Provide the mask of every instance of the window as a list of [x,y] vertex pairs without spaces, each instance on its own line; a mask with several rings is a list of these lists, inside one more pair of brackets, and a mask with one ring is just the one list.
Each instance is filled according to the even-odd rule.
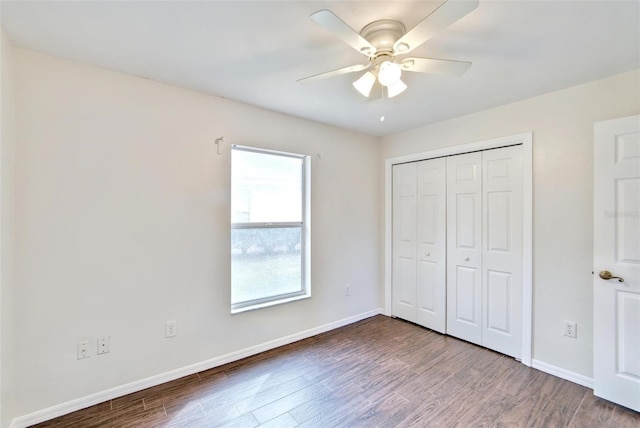
[[309,160],[307,156],[237,146],[233,146],[231,154],[231,260],[231,311],[238,312],[290,301],[310,296],[309,195]]

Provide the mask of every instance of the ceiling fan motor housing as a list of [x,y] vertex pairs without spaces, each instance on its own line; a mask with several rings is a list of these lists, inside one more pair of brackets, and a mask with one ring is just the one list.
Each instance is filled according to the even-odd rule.
[[383,56],[393,58],[394,54],[393,47],[394,43],[406,33],[405,27],[401,22],[388,19],[384,19],[369,23],[361,30],[360,35],[372,44],[376,49],[376,53],[372,60],[372,61],[376,60],[379,56]]

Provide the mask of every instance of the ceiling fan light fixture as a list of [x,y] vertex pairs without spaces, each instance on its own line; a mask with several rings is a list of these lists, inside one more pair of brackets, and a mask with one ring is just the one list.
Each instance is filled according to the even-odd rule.
[[379,66],[378,77],[378,81],[384,86],[388,87],[393,85],[400,81],[401,76],[402,72],[400,65],[389,61],[385,61]]
[[375,75],[369,71],[364,74],[357,80],[353,82],[353,85],[356,90],[365,97],[369,97],[371,91],[376,80]]
[[401,80],[398,80],[395,84],[388,86],[387,87],[387,94],[388,98],[392,98],[398,95],[403,92],[407,89],[407,85]]

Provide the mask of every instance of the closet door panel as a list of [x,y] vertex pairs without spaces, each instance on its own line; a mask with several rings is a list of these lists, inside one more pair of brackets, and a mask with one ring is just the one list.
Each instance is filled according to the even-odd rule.
[[417,186],[418,201],[417,220],[417,318],[416,323],[444,334],[446,323],[446,160],[442,158],[422,161],[417,164],[418,181]]
[[447,334],[478,344],[482,342],[482,244],[482,176],[481,172],[482,158],[480,153],[471,153],[447,158],[447,327]]
[[458,250],[465,250],[476,251],[478,248],[476,240],[478,236],[477,229],[476,218],[479,212],[478,206],[480,199],[478,193],[456,193],[455,208],[456,215],[455,220],[456,246]]
[[428,319],[430,315],[434,315],[438,312],[437,286],[437,270],[438,266],[436,262],[430,261],[420,257],[418,263],[417,281],[418,289],[417,293],[418,313],[418,318],[417,323],[428,327]]
[[510,273],[491,270],[487,270],[486,275],[486,298],[487,306],[486,329],[495,333],[502,334],[512,334],[511,304],[512,284],[511,286],[512,276]]
[[480,277],[478,270],[474,268],[465,266],[456,266],[455,301],[456,305],[455,312],[457,322],[464,322],[470,325],[475,326],[479,325],[480,319],[477,302],[480,296],[478,295],[479,287],[477,287]]
[[511,199],[511,192],[506,191],[495,191],[486,193],[486,210],[487,214],[486,223],[487,228],[486,233],[487,240],[486,245],[487,252],[497,253],[509,253],[512,249],[511,247],[512,243],[510,237],[511,231],[512,215],[510,208],[512,204]]
[[414,322],[416,321],[416,248],[417,237],[416,224],[417,200],[417,167],[416,163],[393,165],[392,188],[393,193],[392,228],[392,249],[393,253],[392,264],[392,315]]
[[482,345],[517,358],[521,357],[522,325],[522,283],[523,231],[522,192],[522,146],[516,146],[487,151],[482,153],[483,189],[483,319]]

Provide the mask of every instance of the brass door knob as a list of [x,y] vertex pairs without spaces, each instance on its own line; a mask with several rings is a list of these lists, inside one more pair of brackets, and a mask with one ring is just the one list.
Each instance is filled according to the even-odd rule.
[[614,279],[618,279],[619,282],[624,282],[624,280],[622,277],[614,276],[613,276],[611,272],[606,270],[604,270],[599,273],[600,278],[605,280]]

